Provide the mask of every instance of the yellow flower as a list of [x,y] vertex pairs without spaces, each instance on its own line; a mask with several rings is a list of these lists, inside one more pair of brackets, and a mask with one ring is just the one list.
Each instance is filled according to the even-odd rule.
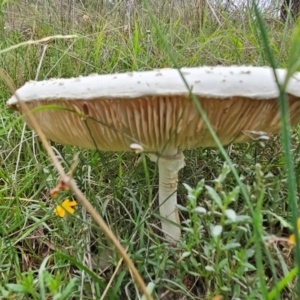
[[58,216],[62,218],[65,217],[66,213],[67,212],[71,214],[73,214],[75,211],[74,207],[77,205],[77,202],[73,200],[65,199],[62,203],[61,205],[57,205],[55,209],[54,208],[54,213]]
[[[295,244],[296,246],[296,239],[295,234],[291,234],[293,235],[290,235],[288,240],[290,244],[294,246]],[[298,233],[300,236],[300,218],[298,218],[297,221],[297,227]]]

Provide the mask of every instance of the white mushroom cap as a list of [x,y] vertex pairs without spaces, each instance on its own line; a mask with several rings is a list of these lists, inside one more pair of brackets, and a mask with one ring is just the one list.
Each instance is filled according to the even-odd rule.
[[[163,152],[164,156],[159,158],[160,186],[159,198],[161,215],[174,223],[179,223],[176,208],[176,195],[178,171],[184,166],[184,157],[177,149],[214,146],[214,142],[198,112],[177,69],[162,69],[153,71],[106,75],[96,75],[67,79],[55,79],[37,82],[29,82],[17,91],[18,98],[27,104],[30,109],[39,108],[49,105],[47,109],[41,109],[34,114],[47,138],[60,143],[74,145],[86,148],[97,148],[106,151],[135,151],[139,149],[146,152]],[[265,67],[223,67],[181,68],[183,75],[201,104],[222,144],[228,144],[232,142],[241,142],[262,137],[266,138],[267,134],[279,132],[280,126],[280,115],[278,107],[278,99],[279,93],[272,69]],[[300,76],[298,72],[289,82],[287,89],[290,111],[290,120],[292,125],[300,123]],[[172,239],[178,240],[180,236],[180,228],[163,219],[162,228]],[[13,96],[6,104],[20,109],[17,97]],[[283,82],[287,72],[281,68],[276,71],[280,81]],[[65,107],[55,110],[53,106]]]
[[[40,82],[33,81],[29,82],[23,87],[19,91],[23,101],[60,100],[89,100],[98,98],[107,99],[132,99],[149,96],[155,97],[164,96],[187,96],[188,92],[177,70],[175,69],[167,68],[150,71],[114,74],[102,75],[92,74],[88,76],[68,79],[52,79]],[[238,66],[218,66],[214,67],[182,68],[181,70],[187,81],[192,89],[194,94],[200,97],[224,99],[239,96],[251,99],[271,99],[275,98],[279,95],[272,69],[268,67]],[[298,73],[291,81],[288,88],[288,92],[296,96],[300,96],[299,86],[296,83],[300,81],[300,76]],[[285,79],[286,69],[277,69],[276,72],[281,82]],[[12,97],[7,104],[14,105],[16,100]]]
[[[85,77],[66,79],[53,79],[38,82],[32,81],[27,83],[17,91],[18,96],[29,105],[31,109],[47,105],[56,105],[66,107],[72,110],[88,110],[88,115],[94,119],[87,118],[87,123],[92,133],[94,141],[90,136],[85,124],[77,114],[64,110],[45,109],[35,114],[42,129],[48,138],[60,143],[74,145],[87,148],[95,148],[94,140],[99,150],[108,151],[130,151],[131,143],[138,143],[147,151],[153,152],[162,151],[168,142],[168,147],[182,149],[186,148],[214,146],[214,143],[192,101],[189,97],[189,93],[176,69],[162,69],[153,71],[105,75],[92,75]],[[213,127],[223,144],[228,144],[232,142],[243,142],[249,140],[249,136],[242,133],[246,131],[261,131],[272,133],[279,131],[280,121],[277,100],[279,93],[275,81],[272,69],[267,67],[225,67],[182,68],[182,72],[207,114]],[[290,97],[291,119],[292,124],[298,123],[300,119],[300,74],[296,74],[290,81],[287,90]],[[283,81],[286,73],[284,69],[277,69],[278,78]],[[10,106],[18,106],[17,99],[14,95],[7,103]]]

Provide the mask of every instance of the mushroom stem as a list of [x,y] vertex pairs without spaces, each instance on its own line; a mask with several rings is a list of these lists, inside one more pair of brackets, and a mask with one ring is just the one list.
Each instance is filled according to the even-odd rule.
[[[179,240],[181,235],[179,215],[178,216],[177,201],[177,191],[178,173],[180,169],[184,167],[184,155],[176,149],[176,152],[164,152],[164,154],[157,157],[156,155],[150,154],[149,156],[152,161],[158,161],[159,175],[159,200],[160,214],[162,217],[161,226],[162,224],[162,229],[166,236],[167,240],[173,242]],[[178,226],[174,224],[175,222]]]

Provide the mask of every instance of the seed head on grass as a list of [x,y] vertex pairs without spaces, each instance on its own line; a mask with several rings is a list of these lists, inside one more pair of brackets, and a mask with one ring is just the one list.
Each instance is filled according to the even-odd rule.
[[59,195],[60,191],[68,191],[69,189],[69,188],[63,180],[60,180],[56,187],[50,191],[50,195],[52,199],[56,199]]

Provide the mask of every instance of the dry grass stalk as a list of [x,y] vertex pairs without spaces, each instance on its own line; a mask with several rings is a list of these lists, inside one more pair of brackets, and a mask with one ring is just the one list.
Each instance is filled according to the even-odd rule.
[[12,83],[4,73],[1,69],[0,71],[0,76],[5,83],[13,94],[17,97],[19,104],[22,108],[22,110],[26,116],[30,121],[34,130],[39,136],[41,141],[60,177],[60,180],[66,184],[72,191],[75,195],[77,199],[92,217],[96,223],[100,226],[106,236],[114,245],[116,249],[125,262],[132,273],[135,280],[140,289],[146,297],[147,300],[151,300],[153,299],[147,290],[146,286],[138,271],[134,265],[132,261],[119,241],[109,228],[101,216],[97,212],[81,191],[78,187],[76,183],[71,174],[66,174],[62,166],[57,158],[46,137],[41,129],[32,113],[24,102],[22,102],[18,96]]

